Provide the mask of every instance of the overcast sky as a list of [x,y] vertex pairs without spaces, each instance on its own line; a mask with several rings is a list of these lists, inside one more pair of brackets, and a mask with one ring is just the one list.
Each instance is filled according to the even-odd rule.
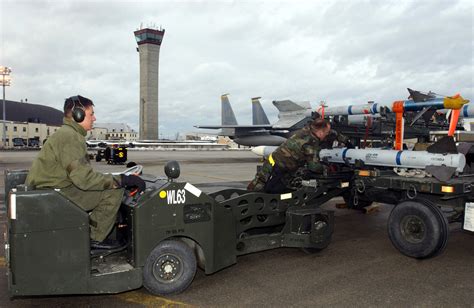
[[28,98],[28,102],[47,105],[61,109],[65,98],[79,93],[95,101],[98,122],[125,122],[138,129],[139,75],[139,60],[133,33],[141,24],[161,26],[166,30],[160,53],[159,106],[160,136],[169,137],[178,132],[196,131],[194,124],[220,124],[220,94],[228,93],[239,123],[251,124],[251,97],[262,96],[262,104],[271,122],[276,121],[277,110],[270,102],[281,99],[308,100],[315,106],[323,99],[329,105],[359,103],[368,101],[389,102],[407,97],[406,87],[448,95],[459,93],[472,100],[474,69],[473,4],[472,0],[365,1],[359,0],[303,1],[86,1],[0,0],[1,65],[12,67],[12,86],[7,89],[7,99],[18,100]]

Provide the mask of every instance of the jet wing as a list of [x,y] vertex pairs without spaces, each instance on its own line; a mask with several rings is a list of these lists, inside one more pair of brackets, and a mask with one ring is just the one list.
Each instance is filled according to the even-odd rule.
[[272,127],[272,125],[196,125],[193,127],[204,129],[219,129],[226,128],[245,129],[271,129]]
[[271,125],[208,125],[204,126],[195,126],[196,128],[207,129],[222,129],[222,134],[227,136],[234,137],[254,135],[269,135],[272,127]]

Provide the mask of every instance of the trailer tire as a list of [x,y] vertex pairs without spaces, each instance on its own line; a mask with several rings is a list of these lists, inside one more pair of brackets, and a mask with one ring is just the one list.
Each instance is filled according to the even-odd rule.
[[144,287],[153,294],[158,295],[176,294],[182,292],[190,285],[194,278],[197,266],[196,258],[194,252],[186,243],[176,240],[166,240],[157,245],[150,253],[144,265],[143,272]]
[[428,200],[417,200],[415,201],[406,201],[395,206],[390,215],[388,222],[388,231],[389,237],[393,245],[403,254],[410,257],[421,259],[430,258],[442,252],[446,246],[449,232],[448,223],[446,219],[438,207]]

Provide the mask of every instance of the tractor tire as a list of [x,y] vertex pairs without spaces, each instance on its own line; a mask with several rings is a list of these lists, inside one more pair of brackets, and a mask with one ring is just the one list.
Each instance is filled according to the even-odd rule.
[[194,278],[197,269],[196,258],[194,252],[186,243],[176,240],[166,240],[157,245],[151,252],[146,260],[143,272],[144,287],[151,293],[157,295],[177,294],[185,290],[190,285]]
[[[318,253],[328,247],[331,241],[332,235],[333,234],[328,234],[327,238],[316,247],[302,247],[300,248],[304,253],[309,254],[313,254]],[[311,221],[311,217],[310,216],[306,216],[304,220],[303,220],[300,228],[300,232],[303,233],[310,234],[312,231]],[[325,228],[330,228],[329,223],[329,221],[327,217],[323,215],[316,215],[315,222],[317,224],[319,224]]]

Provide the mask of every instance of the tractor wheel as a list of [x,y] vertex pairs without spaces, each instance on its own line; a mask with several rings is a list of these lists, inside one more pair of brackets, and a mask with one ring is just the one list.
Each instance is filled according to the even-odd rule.
[[157,245],[151,252],[146,261],[143,272],[144,287],[150,292],[156,295],[176,294],[185,290],[191,283],[194,278],[196,271],[196,258],[194,252],[188,245],[183,242],[175,240],[166,240]]
[[332,235],[329,231],[331,227],[330,228],[328,217],[324,215],[316,215],[315,217],[314,228],[312,228],[311,223],[311,216],[304,216],[300,229],[301,233],[311,234],[311,232],[316,232],[315,229],[322,231],[324,230],[327,231],[322,241],[318,243],[318,247],[302,247],[301,250],[308,254],[312,254],[317,253],[323,250],[328,247],[331,241]]

